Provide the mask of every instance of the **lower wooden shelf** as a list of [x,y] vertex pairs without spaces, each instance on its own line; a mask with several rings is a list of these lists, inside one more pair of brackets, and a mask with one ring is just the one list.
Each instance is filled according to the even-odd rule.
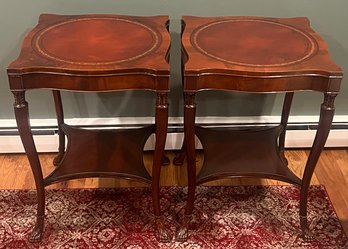
[[138,180],[147,183],[151,183],[151,177],[145,168],[143,161],[143,148],[148,138],[155,130],[155,125],[145,126],[147,127],[133,129],[101,130],[89,130],[74,127],[64,124],[62,128],[68,139],[68,143],[66,151],[61,161],[53,172],[45,178],[44,182],[46,186],[56,182],[80,178],[93,177],[120,177],[126,179]]
[[204,152],[204,162],[201,170],[197,176],[197,184],[228,177],[251,177],[264,178],[278,180],[294,184],[301,185],[302,181],[286,166],[286,160],[283,159],[278,147],[278,138],[284,127],[280,126],[255,128],[246,130],[207,128],[196,126],[196,134],[201,141]]

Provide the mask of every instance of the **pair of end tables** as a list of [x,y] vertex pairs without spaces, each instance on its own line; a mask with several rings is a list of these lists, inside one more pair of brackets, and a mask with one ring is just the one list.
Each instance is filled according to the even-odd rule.
[[[109,15],[87,15],[73,16],[42,14],[38,24],[24,39],[19,57],[8,66],[9,87],[15,98],[14,108],[19,132],[35,178],[38,203],[36,224],[29,238],[32,242],[41,240],[44,229],[45,201],[45,186],[61,181],[89,177],[118,177],[142,181],[152,185],[153,210],[156,217],[156,236],[160,242],[171,241],[170,231],[165,227],[160,208],[160,191],[159,180],[164,153],[168,122],[169,62],[170,39],[168,31],[169,23],[167,16],[144,17]],[[311,177],[328,135],[334,112],[334,100],[340,89],[343,71],[329,59],[326,43],[311,29],[307,18],[218,17],[195,17],[185,16],[182,21],[182,80],[184,96],[184,130],[185,136],[182,150],[174,160],[174,164],[181,166],[186,155],[188,175],[188,196],[185,216],[177,233],[177,241],[187,240],[190,218],[193,211],[196,185],[224,177],[259,177],[279,180],[297,185],[301,188],[300,201],[300,222],[304,239],[310,239],[307,217],[307,195]],[[132,130],[87,130],[65,124],[60,91],[98,92],[135,90],[136,88],[156,92],[156,103],[155,124]],[[195,125],[195,96],[199,90],[219,90],[258,93],[286,93],[279,126],[237,130],[204,128]],[[284,155],[284,145],[287,122],[293,96],[295,91],[316,91],[324,93],[324,100],[321,106],[318,130],[302,178],[295,175],[287,166],[287,161]],[[52,89],[58,123],[59,151],[53,163],[57,168],[44,178],[30,127],[28,105],[25,99],[25,91],[34,89]],[[151,133],[157,135],[151,176],[145,169],[142,157],[143,146]],[[195,134],[201,140],[204,152],[204,165],[196,177],[195,152]],[[65,148],[66,137],[68,141]]]

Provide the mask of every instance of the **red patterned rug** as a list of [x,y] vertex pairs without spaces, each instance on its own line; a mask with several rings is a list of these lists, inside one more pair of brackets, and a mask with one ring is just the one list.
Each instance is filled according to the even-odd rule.
[[[0,190],[0,248],[14,248],[18,249],[29,248],[196,248],[312,248],[348,248],[348,240],[342,229],[325,190],[323,186],[311,186],[309,198],[309,216],[310,226],[316,240],[310,243],[306,243],[301,239],[300,234],[298,211],[299,201],[299,190],[292,186],[240,186],[236,187],[199,187],[197,193],[196,207],[189,239],[186,243],[175,242],[164,244],[157,242],[153,235],[154,221],[150,191],[148,188],[140,189],[131,188],[125,189],[90,189],[48,190],[46,204],[46,222],[44,237],[42,243],[30,244],[27,240],[27,236],[34,224],[34,218],[36,211],[36,198],[35,191],[8,190]],[[173,232],[179,224],[178,219],[182,214],[185,203],[186,189],[175,187],[162,188],[162,197],[163,209]]]

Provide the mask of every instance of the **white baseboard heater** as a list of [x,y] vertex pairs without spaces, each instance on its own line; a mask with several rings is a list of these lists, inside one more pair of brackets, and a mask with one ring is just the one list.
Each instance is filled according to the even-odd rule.
[[[290,116],[288,126],[285,146],[288,148],[307,148],[311,147],[313,142],[319,117],[317,116]],[[116,129],[133,128],[148,124],[154,124],[154,117],[123,117],[119,118],[90,118],[68,119],[64,120],[68,124],[90,129],[108,129],[112,128]],[[56,152],[58,147],[57,123],[55,119],[32,119],[31,124],[37,149],[40,152]],[[197,117],[196,122],[201,125],[219,127],[227,127],[276,125],[279,124],[280,116],[258,116],[256,117]],[[24,151],[16,126],[15,119],[0,119],[0,153],[23,153]],[[336,115],[325,147],[348,147],[348,116],[344,115]],[[167,150],[176,150],[180,149],[183,138],[183,118],[169,117],[169,126],[166,147]],[[152,135],[148,140],[145,146],[145,150],[153,150],[155,139]],[[197,148],[202,147],[197,139]]]

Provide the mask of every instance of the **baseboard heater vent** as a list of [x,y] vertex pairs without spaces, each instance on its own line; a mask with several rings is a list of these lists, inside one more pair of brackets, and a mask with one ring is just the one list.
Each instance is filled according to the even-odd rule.
[[[312,146],[313,141],[318,124],[314,122],[312,123],[289,123],[287,128],[286,145],[287,148],[308,148]],[[33,126],[32,130],[37,148],[38,152],[56,152],[58,147],[58,130],[57,126]],[[0,153],[20,153],[24,152],[18,132],[17,128],[12,126],[0,127]],[[335,122],[332,125],[328,140],[325,146],[339,148],[348,147],[348,122]],[[181,148],[183,137],[183,128],[182,124],[169,124],[166,149],[171,150],[177,150]],[[279,123],[235,123],[231,124],[223,122],[225,123],[200,123],[198,124],[207,127],[228,127],[233,129],[246,128],[256,126],[273,126]],[[76,126],[87,129],[130,129],[140,127],[149,123],[138,123],[136,124],[122,124],[116,125],[112,124],[100,125],[76,125]],[[145,146],[145,150],[153,150],[155,140],[154,136],[151,136]],[[202,147],[197,139],[197,149]]]

